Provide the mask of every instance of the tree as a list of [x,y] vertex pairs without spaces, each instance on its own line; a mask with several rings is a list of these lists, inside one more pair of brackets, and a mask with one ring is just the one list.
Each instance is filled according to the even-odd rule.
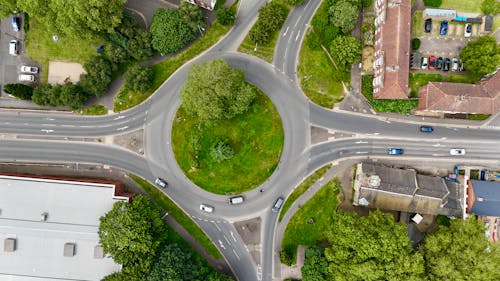
[[481,222],[474,217],[470,217],[469,219],[465,220],[456,219],[451,221],[449,227],[444,226],[440,226],[437,232],[427,237],[424,244],[421,248],[426,261],[426,270],[430,280],[441,280],[445,281],[458,280],[473,280],[477,281],[496,280],[500,280],[500,273],[497,268],[500,268],[500,250],[498,246],[490,243],[484,235],[484,228]]
[[358,16],[359,10],[357,6],[348,0],[339,0],[336,4],[331,7],[329,11],[329,19],[331,23],[341,29],[344,34],[348,34],[354,29]]
[[13,12],[16,8],[17,4],[17,0],[0,0],[0,18],[4,18]]
[[496,0],[483,0],[483,1],[481,4],[481,11],[486,15],[495,15],[500,13],[500,2],[499,2]]
[[179,10],[179,14],[182,19],[191,29],[194,34],[199,33],[200,29],[205,27],[205,20],[200,7],[197,5],[191,4],[187,2],[183,1],[180,3]]
[[152,47],[163,54],[168,54],[176,51],[183,47],[195,37],[193,30],[183,21],[178,11],[160,8],[154,13],[150,29],[152,36]]
[[475,77],[478,78],[486,74],[493,72],[497,67],[500,63],[500,48],[497,46],[495,38],[490,36],[482,36],[476,40],[468,42],[468,43],[463,49],[460,55],[460,57],[463,61],[465,69]]
[[153,52],[151,40],[151,35],[148,31],[142,30],[138,27],[137,28],[135,35],[128,40],[127,45],[127,50],[130,56],[137,60],[145,60],[153,56]]
[[395,223],[392,215],[385,214],[379,211],[373,211],[367,216],[361,217],[354,213],[335,213],[333,222],[326,234],[330,246],[325,251],[325,255],[328,262],[328,280],[422,280],[424,276],[424,263],[422,255],[414,251],[407,235],[406,226],[400,223]]
[[40,85],[34,89],[32,97],[32,101],[36,104],[41,105],[49,105],[49,94],[52,87],[50,84],[42,84]]
[[128,59],[128,54],[126,50],[122,47],[119,45],[115,43],[109,43],[111,44],[106,44],[104,47],[104,54],[109,61],[116,64],[120,64]]
[[216,160],[217,162],[221,162],[229,159],[233,157],[234,155],[234,151],[230,144],[226,141],[219,141],[212,147],[211,154],[212,158]]
[[153,72],[151,68],[143,67],[139,64],[135,64],[128,69],[125,79],[125,86],[129,89],[133,91],[140,92],[144,92],[148,90],[151,86],[153,81]]
[[270,38],[270,33],[266,28],[264,25],[259,22],[256,22],[249,32],[249,36],[251,41],[257,44],[265,44],[269,42]]
[[218,59],[193,65],[189,72],[187,80],[181,92],[182,106],[189,113],[198,117],[199,121],[207,123],[215,120],[224,119],[229,119],[246,111],[256,95],[255,90],[248,84],[245,81],[244,73],[240,70],[232,69],[223,59]]
[[131,203],[122,202],[122,201],[114,203],[113,208],[101,218],[98,232],[101,244],[105,253],[110,254],[117,263],[122,264],[126,268],[133,269],[134,275],[140,273],[144,274],[149,272],[155,254],[158,248],[165,242],[167,233],[162,220],[158,209],[145,197],[140,195],[133,198]]
[[8,94],[12,95],[20,99],[27,100],[31,100],[33,93],[33,88],[27,85],[19,83],[14,83],[16,84],[6,84],[3,86],[3,90]]
[[92,57],[88,62],[84,64],[84,68],[87,73],[81,75],[79,83],[86,93],[94,95],[98,97],[103,96],[106,92],[107,87],[112,80],[112,75],[113,67],[111,63],[107,60],[101,56],[97,55]]
[[355,37],[351,36],[337,36],[332,42],[330,48],[330,52],[336,63],[339,67],[344,66],[342,67],[347,67],[358,61],[359,61],[362,51],[362,47],[360,42]]
[[304,264],[301,270],[302,276],[302,281],[324,281],[328,280],[327,277],[327,268],[328,266],[327,261],[324,255],[324,249],[317,247],[313,247],[306,250]]
[[437,8],[441,6],[442,4],[442,0],[424,0],[424,5],[430,7],[435,7]]
[[305,1],[303,0],[288,0],[288,2],[287,0],[288,4],[296,6],[300,5]]
[[79,84],[74,84],[70,82],[71,83],[66,83],[62,86],[60,94],[60,103],[63,105],[70,107],[72,109],[77,109],[81,107],[88,99],[88,96],[84,91]]
[[267,3],[259,9],[259,15],[258,19],[261,23],[263,25],[271,32],[280,29],[287,16],[287,7],[282,4],[276,1],[272,1]]
[[234,22],[236,18],[236,14],[234,10],[230,8],[225,7],[221,7],[217,12],[217,21],[223,25],[232,25]]

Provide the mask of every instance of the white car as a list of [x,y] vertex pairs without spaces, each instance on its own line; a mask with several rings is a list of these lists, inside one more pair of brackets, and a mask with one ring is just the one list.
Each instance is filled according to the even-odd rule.
[[20,74],[18,78],[19,81],[34,82],[34,76],[29,74]]
[[38,73],[38,67],[37,67],[22,65],[20,68],[21,72],[28,73],[34,73],[32,74]]
[[200,210],[208,213],[212,213],[213,211],[213,207],[203,204],[200,204]]
[[467,23],[465,26],[464,31],[464,37],[470,37],[472,33],[472,25],[471,23]]
[[426,70],[428,66],[428,59],[427,57],[423,57],[422,60],[421,68],[422,70]]
[[163,188],[167,188],[168,184],[164,179],[160,178],[156,178],[155,183],[157,185]]
[[452,64],[451,71],[458,71],[459,69],[459,62],[457,58],[453,58],[452,60]]
[[450,155],[459,156],[464,155],[466,154],[465,149],[460,149],[456,148],[454,149],[450,149]]

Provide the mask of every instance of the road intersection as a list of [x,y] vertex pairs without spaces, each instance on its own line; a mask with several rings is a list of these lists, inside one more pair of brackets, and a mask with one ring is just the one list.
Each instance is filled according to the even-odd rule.
[[[431,134],[420,133],[418,129],[421,124],[396,118],[389,119],[384,117],[323,109],[309,102],[297,85],[295,73],[297,57],[306,28],[320,1],[309,0],[293,10],[284,25],[276,50],[274,64],[269,64],[257,58],[236,52],[237,47],[255,19],[258,9],[265,1],[250,1],[242,0],[235,26],[226,37],[211,49],[180,68],[145,102],[127,111],[102,117],[94,117],[9,111],[0,112],[0,131],[2,135],[58,136],[69,137],[99,137],[119,134],[144,128],[144,156],[108,144],[46,140],[12,140],[0,138],[0,160],[23,162],[59,162],[98,163],[120,168],[138,175],[152,182],[159,176],[168,180],[169,186],[165,193],[192,217],[211,239],[224,256],[238,280],[272,280],[279,268],[279,249],[275,248],[274,236],[278,215],[269,210],[278,196],[286,197],[303,178],[324,164],[345,158],[387,157],[387,147],[405,148],[405,157],[428,159],[436,158],[451,159],[448,149],[456,147],[465,148],[467,153],[460,161],[481,159],[498,163],[500,152],[498,141],[500,131],[496,128],[486,128],[459,126],[443,123],[433,124],[435,131]],[[175,160],[170,143],[170,134],[176,111],[180,105],[179,93],[185,81],[189,67],[194,62],[211,60],[222,57],[233,67],[243,70],[248,81],[267,93],[280,113],[285,134],[283,151],[278,167],[271,177],[258,188],[244,194],[246,200],[244,205],[234,206],[227,204],[227,197],[209,193],[197,187],[185,176]],[[231,222],[258,216],[262,218],[261,263],[256,266]],[[332,131],[353,133],[355,138],[334,140],[314,145],[310,143],[310,125],[322,127]],[[198,207],[201,202],[216,207],[212,214],[201,213]]]

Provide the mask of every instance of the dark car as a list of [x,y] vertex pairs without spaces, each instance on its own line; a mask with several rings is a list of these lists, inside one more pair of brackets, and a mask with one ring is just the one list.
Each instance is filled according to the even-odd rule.
[[433,132],[433,127],[429,126],[420,126],[420,131],[425,133],[429,133]]
[[446,35],[448,27],[448,21],[443,21],[441,22],[440,35]]
[[437,61],[436,62],[436,69],[441,70],[443,66],[443,63],[444,61],[442,57],[438,57]]
[[444,71],[449,71],[450,69],[451,60],[448,58],[446,58],[444,63],[443,70]]
[[11,18],[12,29],[14,32],[18,32],[20,30],[19,25],[19,18],[15,16]]
[[436,65],[436,57],[432,55],[430,57],[429,55],[428,69],[433,70],[435,69]]
[[426,33],[430,33],[432,28],[432,19],[426,19],[425,21],[424,30]]

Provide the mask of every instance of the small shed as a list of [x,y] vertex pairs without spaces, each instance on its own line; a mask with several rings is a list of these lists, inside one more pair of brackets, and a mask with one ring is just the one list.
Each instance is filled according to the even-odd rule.
[[456,17],[457,15],[456,10],[448,9],[442,9],[426,8],[423,14],[425,18],[435,18],[450,19],[450,20]]

